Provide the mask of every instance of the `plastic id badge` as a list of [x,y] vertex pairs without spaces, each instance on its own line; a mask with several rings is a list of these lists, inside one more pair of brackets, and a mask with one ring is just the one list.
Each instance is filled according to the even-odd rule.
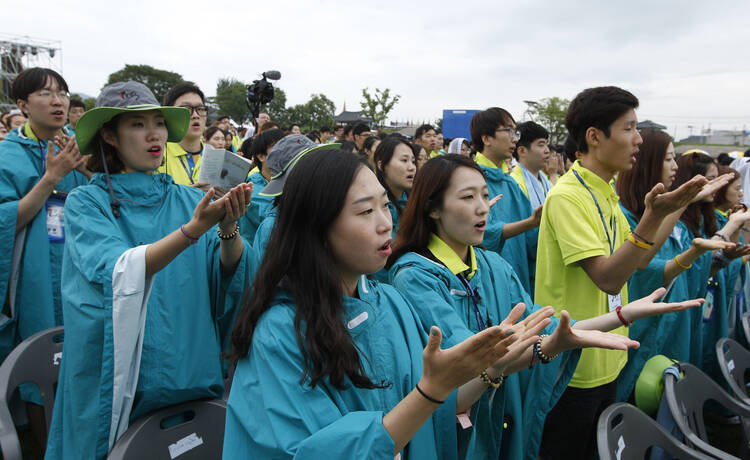
[[615,311],[618,306],[622,306],[622,298],[621,293],[616,294],[618,295],[608,295],[609,310],[610,312]]
[[50,242],[62,243],[65,241],[64,224],[64,213],[65,195],[57,193],[53,193],[47,200],[45,209],[46,213],[46,222],[48,235]]
[[714,283],[712,278],[708,284],[707,291],[705,297],[705,302],[703,303],[702,310],[703,315],[702,316],[703,322],[708,322],[712,321],[714,314],[714,300],[716,288],[717,283]]

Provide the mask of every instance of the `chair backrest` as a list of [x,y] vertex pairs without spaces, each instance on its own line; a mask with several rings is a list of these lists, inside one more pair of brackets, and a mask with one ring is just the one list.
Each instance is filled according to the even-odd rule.
[[601,460],[643,460],[650,449],[655,446],[662,449],[674,458],[693,460],[709,460],[713,458],[681,443],[649,416],[637,408],[627,403],[616,403],[604,410],[599,418],[597,430],[597,439],[599,456]]
[[716,342],[716,350],[720,369],[735,397],[745,404],[750,406],[750,398],[747,391],[747,386],[749,382],[745,379],[746,372],[750,369],[750,352],[733,339],[727,338],[723,338]]
[[39,388],[44,408],[46,427],[49,432],[55,397],[55,393],[62,356],[64,327],[60,326],[36,333],[22,342],[12,350],[0,367],[0,448],[6,460],[21,458],[20,445],[8,404],[13,394],[20,384],[27,382],[34,382]]
[[737,458],[710,445],[703,416],[704,405],[708,400],[712,400],[741,418],[743,429],[743,450],[747,448],[748,435],[750,434],[750,407],[733,398],[709,377],[698,368],[688,363],[679,363],[677,366],[684,376],[678,380],[674,374],[665,374],[664,379],[665,389],[664,394],[670,411],[675,422],[684,435],[688,445],[718,458],[729,459]]
[[226,401],[218,399],[187,402],[155,411],[134,422],[114,445],[108,456],[108,460],[133,460],[138,459],[171,460],[179,456],[179,460],[202,459],[220,459],[222,455],[226,409]]

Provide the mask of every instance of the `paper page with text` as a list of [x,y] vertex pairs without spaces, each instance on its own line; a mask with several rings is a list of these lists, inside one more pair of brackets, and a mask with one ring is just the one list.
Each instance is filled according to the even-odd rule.
[[245,182],[252,165],[250,161],[232,152],[222,149],[215,149],[210,144],[206,144],[202,155],[201,164],[198,181],[209,183],[211,187],[217,187],[227,191],[239,184]]

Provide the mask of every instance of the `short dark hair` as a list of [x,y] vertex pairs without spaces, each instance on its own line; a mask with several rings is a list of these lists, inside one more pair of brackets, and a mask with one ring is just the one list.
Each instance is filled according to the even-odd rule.
[[501,126],[506,126],[516,123],[512,116],[507,110],[497,107],[493,107],[477,113],[472,117],[470,125],[470,132],[475,149],[479,152],[484,151],[484,144],[482,140],[482,135],[494,136],[497,129]]
[[586,131],[591,127],[601,130],[606,137],[610,137],[610,129],[612,124],[629,110],[638,108],[640,101],[631,93],[618,87],[611,86],[587,88],[577,95],[570,104],[565,119],[565,126],[578,146],[578,150],[583,153],[588,152],[588,145],[586,139]]
[[[716,159],[719,165],[728,166],[734,161],[734,158],[730,157],[727,152],[723,152],[718,155]],[[716,200],[713,201],[716,203]]]
[[284,131],[278,128],[274,128],[272,129],[263,131],[263,132],[255,136],[249,148],[249,154],[253,161],[254,165],[261,169],[262,169],[262,162],[258,157],[258,155],[266,155],[269,146],[273,145],[285,136]]
[[319,133],[331,133],[332,131],[330,127],[328,126],[324,126],[319,129]]
[[354,135],[360,135],[364,132],[366,132],[370,131],[370,129],[366,124],[362,123],[358,123],[353,127],[352,131]]
[[520,133],[520,137],[516,143],[516,147],[512,155],[518,160],[518,148],[522,146],[529,149],[532,143],[539,139],[549,139],[549,131],[541,125],[533,121],[529,121],[521,123],[516,126],[517,131]]
[[575,153],[578,151],[578,147],[575,141],[571,136],[568,136],[565,141],[563,147],[563,151],[567,159],[571,161],[571,162],[575,162],[577,158]]
[[217,119],[217,121],[221,121],[221,120],[225,119],[229,120],[231,118],[227,115],[220,115]]
[[71,99],[69,105],[69,110],[74,107],[78,107],[84,109],[84,111],[86,110],[86,106],[85,105],[80,99]]
[[423,124],[416,129],[415,133],[414,138],[417,139],[421,138],[425,133],[431,130],[435,131],[435,129],[432,125],[428,124]]
[[176,85],[169,90],[164,97],[163,104],[165,106],[173,106],[178,98],[185,94],[191,93],[195,93],[199,95],[201,99],[202,103],[205,103],[205,96],[198,86],[192,83],[184,82],[186,83],[180,83]]
[[375,135],[371,135],[367,137],[363,143],[363,150],[371,150],[374,143],[380,141],[380,138]]
[[27,100],[29,94],[44,88],[48,79],[52,79],[56,81],[60,90],[69,91],[68,85],[62,76],[52,69],[38,67],[34,67],[25,70],[16,76],[12,83],[11,90],[11,95],[14,100]]
[[344,128],[343,134],[341,135],[345,136],[347,135],[352,131],[353,127],[352,125],[345,125]]

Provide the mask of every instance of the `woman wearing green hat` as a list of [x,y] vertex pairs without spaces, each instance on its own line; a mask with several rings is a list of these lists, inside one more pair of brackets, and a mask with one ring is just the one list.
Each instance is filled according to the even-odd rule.
[[191,399],[222,397],[223,375],[220,356],[234,316],[234,311],[257,266],[255,252],[239,236],[236,221],[243,215],[251,197],[252,185],[243,183],[212,203],[213,189],[204,195],[200,190],[175,184],[167,174],[153,174],[161,163],[166,141],[178,142],[187,130],[189,111],[180,107],[160,107],[149,90],[137,82],[124,82],[104,87],[96,106],[79,120],[77,132],[81,153],[91,155],[87,164],[95,173],[88,186],[80,187],[69,195],[65,208],[66,239],[62,283],[63,311],[66,322],[66,345],[46,454],[48,459],[69,458],[103,458],[132,421],[154,410]]

